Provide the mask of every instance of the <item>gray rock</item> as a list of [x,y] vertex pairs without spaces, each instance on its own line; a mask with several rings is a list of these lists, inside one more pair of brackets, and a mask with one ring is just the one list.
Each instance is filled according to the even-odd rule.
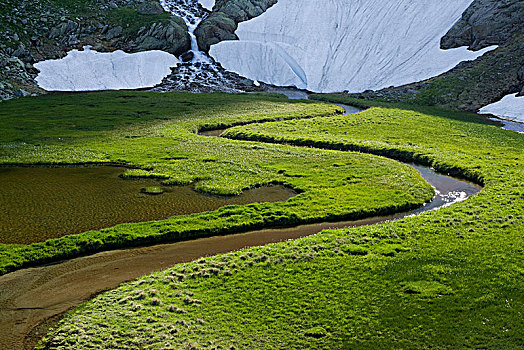
[[515,33],[520,32],[524,30],[524,1],[520,0],[474,0],[470,7],[464,12],[460,21],[455,24],[445,36],[441,39],[441,48],[448,49],[463,46],[469,46],[470,49],[477,50],[493,45],[500,45],[512,38]]
[[517,74],[519,80],[524,82],[524,65],[522,65]]
[[138,43],[135,43],[137,50],[140,51],[156,50],[161,49],[166,46],[166,42],[151,36],[147,36],[137,39],[140,40]]
[[156,14],[160,14],[164,12],[164,11],[160,3],[153,1],[146,1],[142,3],[143,4],[139,7],[138,11],[140,14],[149,15]]
[[48,38],[50,39],[57,38],[60,34],[60,29],[56,27],[54,27],[49,31]]
[[182,62],[187,62],[191,61],[194,57],[194,53],[192,51],[188,51],[186,52],[180,56]]
[[217,0],[213,8],[213,12],[204,20],[203,20],[195,31],[198,43],[199,49],[208,53],[210,46],[225,40],[236,40],[239,38],[233,33],[237,30],[238,23],[249,20],[260,15],[277,2],[277,0]]
[[17,89],[19,90],[14,91],[14,95],[18,97],[22,97],[29,96],[30,94],[30,93],[22,89]]
[[25,46],[22,44],[21,43],[15,51],[14,51],[12,55],[16,57],[23,57],[27,55],[29,53],[25,50]]
[[117,27],[110,28],[105,35],[105,40],[111,40],[122,35],[123,31],[123,29],[121,26],[117,26]]
[[128,43],[133,42],[135,43],[135,49],[139,51],[152,50],[163,50],[178,56],[189,50],[191,45],[189,36],[187,26],[182,18],[172,16],[168,22],[158,22],[154,23],[149,27],[144,27],[139,30],[139,36],[135,38],[130,37],[125,39]]

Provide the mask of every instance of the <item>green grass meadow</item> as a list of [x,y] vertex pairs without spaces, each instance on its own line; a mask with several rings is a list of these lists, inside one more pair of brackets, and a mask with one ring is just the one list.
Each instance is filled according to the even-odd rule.
[[[299,188],[315,169],[313,163],[326,170],[327,164],[318,161],[342,162],[329,157],[355,157],[352,162],[368,153],[405,161],[415,161],[485,184],[481,192],[465,201],[434,211],[392,222],[356,228],[328,231],[305,238],[202,259],[152,274],[103,294],[67,314],[40,344],[40,348],[68,348],[83,349],[104,347],[158,349],[521,349],[524,345],[524,158],[524,135],[502,129],[473,115],[434,108],[382,104],[355,115],[334,115],[292,120],[238,126],[227,131],[224,136],[238,141],[215,140],[240,147],[250,145],[264,149],[274,147],[282,152],[302,152],[279,169],[300,182],[288,182]],[[339,97],[316,97],[350,105],[356,101]],[[301,156],[307,165],[290,168]],[[312,180],[319,185],[324,183],[324,174]],[[328,176],[333,183],[341,174],[335,172]],[[337,207],[338,202],[331,206],[326,202],[327,213]],[[307,163],[309,152],[319,156]],[[402,166],[393,160],[384,167]],[[353,174],[367,174],[365,166]],[[306,212],[313,208],[304,200]],[[371,179],[365,175],[359,181]],[[358,151],[363,153],[332,151]]]
[[166,185],[192,185],[195,190],[212,195],[236,195],[246,189],[271,184],[280,184],[295,190],[298,195],[282,203],[258,203],[242,206],[229,206],[210,212],[172,217],[162,221],[120,225],[101,230],[66,236],[28,245],[0,244],[0,274],[20,268],[115,248],[176,241],[213,235],[221,235],[268,227],[289,226],[304,223],[353,219],[402,211],[418,207],[432,198],[434,191],[413,168],[395,161],[371,155],[233,140],[198,135],[196,131],[261,121],[332,116],[341,112],[339,107],[317,102],[293,101],[275,95],[231,95],[219,93],[199,95],[183,93],[107,92],[101,93],[54,95],[5,102],[0,105],[0,127],[3,131],[0,141],[0,165],[59,165],[93,163],[123,165],[123,178],[146,177],[158,178]]

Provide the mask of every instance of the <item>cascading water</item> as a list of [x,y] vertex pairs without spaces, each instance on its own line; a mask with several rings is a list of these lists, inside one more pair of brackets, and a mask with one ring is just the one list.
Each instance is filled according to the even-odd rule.
[[214,0],[161,0],[161,4],[165,10],[176,16],[183,18],[186,23],[191,41],[191,49],[180,57],[182,62],[176,67],[172,69],[172,73],[159,85],[154,88],[153,91],[165,92],[170,91],[210,92],[214,91],[239,92],[244,90],[246,82],[252,82],[234,73],[226,71],[221,65],[217,63],[206,53],[199,50],[197,40],[194,32],[198,26],[209,14],[211,9],[214,5]]
[[164,9],[172,14],[182,18],[185,22],[188,28],[188,33],[191,40],[191,48],[189,52],[191,53],[190,60],[182,56],[182,61],[190,61],[193,63],[201,62],[199,63],[209,64],[213,63],[212,59],[204,52],[200,51],[198,47],[197,39],[194,32],[198,26],[208,15],[209,11],[204,8],[201,3],[195,0],[161,0],[161,4]]

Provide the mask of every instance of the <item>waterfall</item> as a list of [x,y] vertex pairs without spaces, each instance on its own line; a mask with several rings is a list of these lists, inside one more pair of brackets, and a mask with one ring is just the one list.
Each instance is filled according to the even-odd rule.
[[[200,23],[208,16],[209,12],[200,1],[194,0],[161,0],[161,5],[166,11],[183,19],[188,27],[188,31],[191,41],[191,47],[190,51],[193,55],[191,62],[194,63],[201,62],[199,63],[210,64],[214,61],[205,53],[199,50],[196,36],[195,36],[194,32]],[[206,1],[204,4],[208,9],[211,4],[211,1]]]

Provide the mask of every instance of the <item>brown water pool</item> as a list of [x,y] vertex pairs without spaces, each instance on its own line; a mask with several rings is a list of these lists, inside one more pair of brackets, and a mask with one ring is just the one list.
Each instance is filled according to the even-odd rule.
[[212,196],[199,193],[193,190],[192,186],[161,187],[166,191],[160,195],[150,195],[141,193],[141,188],[160,185],[157,181],[144,179],[138,180],[123,180],[118,176],[125,170],[119,167],[101,166],[86,167],[34,168],[25,167],[0,168],[0,243],[17,243],[28,244],[62,236],[112,226],[119,223],[138,222],[163,219],[172,216],[214,210],[227,205],[240,205],[257,202],[273,202],[284,201],[294,196],[296,192],[282,186],[269,186],[248,190],[239,196],[230,197]]

